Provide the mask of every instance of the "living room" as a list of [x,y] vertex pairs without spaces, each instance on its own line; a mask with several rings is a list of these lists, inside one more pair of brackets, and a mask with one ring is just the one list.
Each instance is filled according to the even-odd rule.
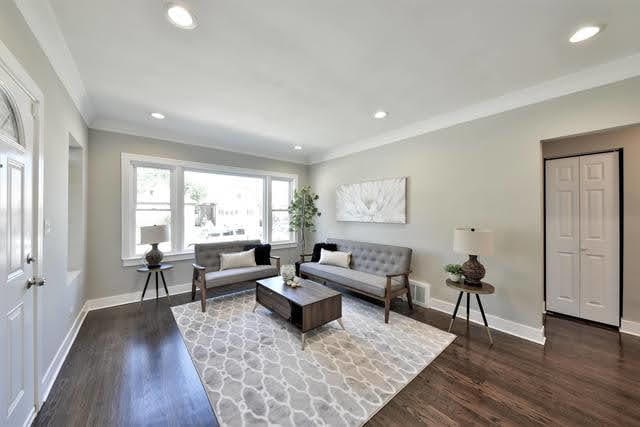
[[0,364],[3,425],[244,425],[639,424],[640,296],[635,255],[640,248],[636,163],[640,161],[640,54],[637,25],[640,7],[635,1],[442,2],[254,3],[204,0],[119,2],[64,0],[5,0],[0,11],[0,232],[0,263],[4,269]]

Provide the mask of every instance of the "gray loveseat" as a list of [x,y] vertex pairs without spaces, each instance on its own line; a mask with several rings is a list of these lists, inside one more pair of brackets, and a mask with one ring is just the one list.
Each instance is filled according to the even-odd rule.
[[254,241],[240,241],[216,243],[195,244],[195,259],[192,283],[192,300],[195,300],[196,287],[199,287],[201,292],[201,300],[202,312],[206,311],[206,293],[207,287],[213,287],[241,283],[254,282],[259,279],[276,276],[280,274],[280,257],[271,255],[270,259],[275,261],[276,265],[258,265],[254,267],[248,267],[229,269],[220,271],[220,253],[227,253],[242,252],[247,245],[257,245],[262,242],[256,240]]
[[409,307],[413,308],[408,276],[410,272],[412,249],[403,247],[336,239],[328,239],[327,243],[337,244],[337,251],[352,252],[350,269],[313,262],[305,262],[305,258],[312,255],[306,254],[301,256],[300,275],[305,278],[314,279],[324,283],[328,282],[339,285],[361,294],[384,301],[385,305],[385,322],[388,323],[391,299],[406,294]]

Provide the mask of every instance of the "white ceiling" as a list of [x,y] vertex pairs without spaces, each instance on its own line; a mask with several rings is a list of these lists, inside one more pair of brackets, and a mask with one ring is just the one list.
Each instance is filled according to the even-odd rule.
[[[509,94],[640,52],[640,0],[336,0],[312,1],[185,0],[200,25],[193,32],[176,29],[165,18],[164,0],[49,0],[95,111],[91,126],[129,132],[303,162],[314,161],[374,145],[376,141],[389,142],[417,123],[424,123]],[[585,23],[606,24],[605,32],[577,46],[567,42],[572,32]],[[374,120],[371,114],[380,108],[389,112],[388,119]],[[160,110],[168,117],[163,121],[151,120],[148,113]],[[291,149],[296,143],[305,147],[300,153]],[[572,75],[558,81],[572,82]]]

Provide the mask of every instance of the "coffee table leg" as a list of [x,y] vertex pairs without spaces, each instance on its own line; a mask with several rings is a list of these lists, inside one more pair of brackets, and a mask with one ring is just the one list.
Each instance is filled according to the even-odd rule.
[[460,292],[457,301],[452,317],[449,327],[448,332],[450,332],[456,318],[457,312],[459,308],[460,303],[463,295],[463,292]]
[[302,333],[301,336],[301,349],[304,350],[306,338],[306,333]]
[[337,321],[344,331],[345,330],[347,329],[344,326],[341,318],[340,318],[338,319],[337,320]]
[[491,344],[493,344],[492,336],[486,318],[480,298],[478,294],[476,294],[477,301],[480,309],[485,327]]

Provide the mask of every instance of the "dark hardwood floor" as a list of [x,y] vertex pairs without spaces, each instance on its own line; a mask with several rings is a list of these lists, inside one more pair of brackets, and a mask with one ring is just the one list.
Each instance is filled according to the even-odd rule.
[[[494,345],[490,348],[484,329],[472,324],[468,331],[464,321],[457,321],[454,331],[459,336],[443,353],[377,414],[368,422],[370,426],[417,425],[460,425],[491,424],[520,425],[546,424],[565,425],[640,425],[640,339],[574,320],[546,316],[547,343],[544,347],[495,331]],[[143,307],[133,304],[89,312],[47,401],[36,418],[34,425],[73,426],[196,425],[218,425],[204,390],[180,336],[166,300],[144,302]],[[444,329],[448,327],[449,317],[443,313],[417,307],[410,317]],[[189,302],[189,293],[172,297],[172,306]],[[395,303],[393,310],[409,315],[406,303]],[[211,296],[235,290],[228,289],[211,290]]]

